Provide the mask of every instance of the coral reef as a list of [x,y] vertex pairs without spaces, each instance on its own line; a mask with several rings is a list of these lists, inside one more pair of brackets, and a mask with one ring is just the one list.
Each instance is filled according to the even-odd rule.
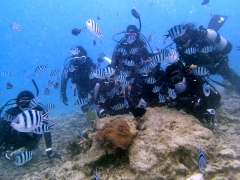
[[107,150],[108,153],[113,153],[119,150],[127,150],[132,141],[133,137],[133,135],[130,131],[129,127],[125,120],[121,120],[120,118],[120,120],[109,122],[111,123],[107,123],[97,132],[96,136],[96,140],[99,144],[103,146],[105,150]]

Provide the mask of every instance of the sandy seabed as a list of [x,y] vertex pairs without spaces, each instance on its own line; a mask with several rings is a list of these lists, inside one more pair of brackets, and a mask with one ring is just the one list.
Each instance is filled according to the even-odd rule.
[[[189,168],[186,162],[190,162],[191,158],[187,161],[179,159],[175,162],[167,157],[159,157],[159,152],[153,153],[150,152],[158,150],[156,143],[151,149],[151,144],[154,140],[148,145],[149,151],[142,151],[141,158],[136,157],[138,153],[133,149],[141,147],[139,138],[130,146],[129,157],[130,160],[120,161],[116,164],[116,159],[111,160],[106,160],[106,165],[102,165],[98,162],[99,175],[99,179],[106,179],[110,180],[115,179],[124,180],[147,179],[177,179],[200,180],[204,179],[225,180],[239,180],[240,178],[240,116],[240,107],[239,105],[240,97],[233,92],[227,92],[220,89],[222,96],[222,105],[217,111],[216,118],[219,124],[219,131],[211,135],[211,139],[204,145],[211,146],[211,141],[215,143],[213,148],[213,152],[205,152],[207,159],[207,169],[205,174],[201,173],[195,164],[191,162]],[[49,162],[44,151],[45,147],[44,137],[40,142],[39,147],[35,152],[33,159],[24,165],[19,167],[13,165],[13,163],[2,157],[0,161],[0,180],[26,180],[40,180],[44,179],[48,180],[59,180],[57,179],[68,180],[93,179],[96,165],[95,160],[99,162],[99,157],[91,161],[90,158],[86,168],[84,168],[86,160],[79,159],[87,155],[87,152],[73,156],[66,148],[70,142],[80,142],[78,134],[77,128],[86,129],[92,129],[93,123],[86,120],[82,113],[72,112],[56,117],[50,117],[51,124],[54,124],[52,131],[53,149],[62,155],[63,159]],[[149,133],[147,131],[137,132],[137,136],[141,137],[143,142]],[[182,117],[182,114],[173,109],[168,109],[167,112],[174,111],[175,115],[174,119],[177,119],[176,114]],[[143,166],[140,161],[146,161],[153,164]],[[121,118],[134,119],[129,115],[121,115]],[[106,158],[106,154],[100,150],[98,155]],[[102,122],[94,126],[103,127],[104,121],[98,120]],[[147,119],[146,127],[150,126],[151,118]],[[161,176],[157,175],[154,178],[154,171],[157,174],[162,173],[166,175]],[[168,170],[161,167],[169,166]],[[158,112],[152,109],[148,112]],[[176,163],[176,167],[171,165],[171,163]],[[191,119],[193,116],[184,115]],[[162,141],[167,141],[167,138],[163,138]],[[197,155],[197,151],[191,154]],[[175,140],[179,137],[173,137]],[[182,151],[175,150],[178,153]],[[135,122],[131,121],[132,125]],[[153,134],[156,131],[152,130]],[[175,146],[182,146],[180,144]],[[192,142],[194,145],[196,142]],[[147,146],[146,142],[144,146]],[[137,158],[138,162],[135,162]]]

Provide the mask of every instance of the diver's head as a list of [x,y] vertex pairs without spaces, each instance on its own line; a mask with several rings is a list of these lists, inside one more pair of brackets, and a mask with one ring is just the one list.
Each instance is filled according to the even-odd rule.
[[185,49],[189,47],[191,43],[191,41],[193,37],[194,25],[192,23],[189,23],[185,24],[177,25],[173,27],[168,31],[169,35],[173,41],[177,44],[178,48],[185,48]]
[[19,107],[22,108],[22,109],[30,107],[29,106],[30,102],[34,97],[33,93],[27,90],[26,90],[24,91],[23,91],[18,94],[16,102]]
[[82,46],[78,46],[76,47],[72,47],[70,50],[74,57],[74,65],[77,66],[83,64],[85,61],[86,63],[87,56],[87,52]]
[[72,30],[72,34],[78,36],[76,35],[80,34],[81,30],[77,28],[73,28]]
[[125,33],[125,38],[127,39],[127,43],[132,44],[138,37],[139,39],[139,31],[135,25],[129,25],[127,28],[126,32]]

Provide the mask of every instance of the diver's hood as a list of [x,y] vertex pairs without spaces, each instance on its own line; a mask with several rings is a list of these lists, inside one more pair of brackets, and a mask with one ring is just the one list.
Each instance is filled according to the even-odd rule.
[[137,34],[137,36],[139,36],[139,32],[138,28],[134,25],[129,25],[126,30],[126,32],[133,32]]
[[34,96],[32,92],[26,90],[24,91],[23,91],[18,94],[16,102],[18,103],[19,101],[23,99],[26,100],[30,100],[34,98]]
[[83,56],[87,57],[87,51],[81,46],[77,46],[76,49],[77,47],[79,51],[80,51],[77,56]]

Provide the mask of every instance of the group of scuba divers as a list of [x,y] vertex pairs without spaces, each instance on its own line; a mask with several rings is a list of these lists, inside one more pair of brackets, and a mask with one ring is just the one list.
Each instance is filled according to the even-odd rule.
[[[172,39],[173,43],[163,49],[159,49],[153,52],[146,38],[140,33],[141,29],[141,24],[140,15],[133,8],[132,15],[139,20],[140,27],[138,28],[134,25],[129,25],[124,33],[124,37],[119,41],[118,40],[109,65],[104,69],[97,68],[97,66],[88,55],[85,49],[81,45],[71,49],[72,55],[69,62],[65,64],[61,80],[61,99],[64,104],[68,105],[68,99],[66,93],[67,85],[69,78],[77,93],[78,99],[75,105],[80,106],[82,111],[86,113],[95,111],[99,118],[119,114],[132,114],[136,117],[141,117],[146,111],[146,107],[167,106],[171,108],[176,108],[184,113],[194,115],[207,127],[215,131],[218,125],[214,118],[216,109],[220,106],[221,95],[208,81],[212,81],[221,85],[227,88],[232,88],[240,95],[240,77],[229,67],[227,54],[232,51],[232,45],[217,32],[223,23],[218,20],[221,16],[215,16],[216,21],[210,21],[207,29],[202,26],[196,28],[192,23],[177,25],[171,28],[166,36]],[[47,110],[39,103],[33,103],[36,99],[32,92],[28,91],[22,91],[17,98],[6,103],[0,110],[1,119],[0,124],[0,153],[9,160],[13,160],[15,165],[23,165],[32,158],[33,150],[36,149],[40,139],[44,136],[46,147],[46,154],[49,159],[57,158],[61,160],[61,156],[52,149],[52,141],[50,129],[48,121],[42,121],[41,125],[33,133],[17,131],[17,128],[13,128],[13,122],[16,123],[16,116],[22,115],[24,119],[28,119],[28,116],[38,116],[31,113],[40,111],[47,115]],[[214,81],[208,76],[219,74],[232,85],[228,85]],[[16,106],[5,111],[2,117],[2,113],[5,107],[12,104],[16,104]],[[103,55],[97,59],[101,62],[108,58]],[[71,34],[78,35],[75,31],[75,27]],[[33,82],[36,88],[38,93],[38,89],[34,81]],[[25,127],[28,122],[25,121]],[[147,47],[149,45],[150,52]]]

